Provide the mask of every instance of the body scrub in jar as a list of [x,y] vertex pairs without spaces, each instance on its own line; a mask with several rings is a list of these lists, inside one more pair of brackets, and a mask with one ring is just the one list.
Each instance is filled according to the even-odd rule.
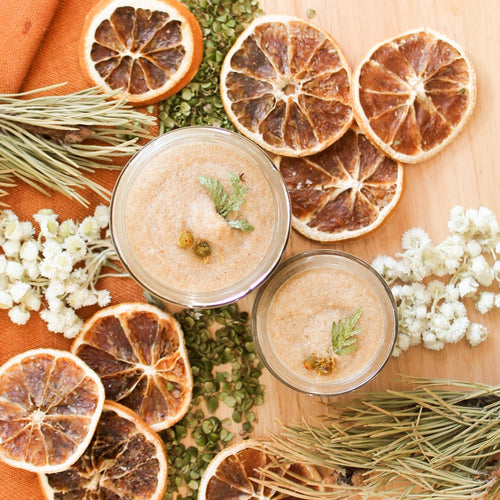
[[290,229],[290,206],[286,188],[279,173],[266,153],[251,141],[231,131],[209,127],[186,127],[169,132],[150,142],[133,157],[121,173],[114,190],[111,205],[111,231],[116,250],[123,264],[142,287],[161,299],[189,307],[212,307],[235,301],[260,284],[271,272],[279,261],[287,242]]
[[252,317],[254,336],[258,353],[269,370],[281,381],[292,388],[306,393],[326,396],[344,393],[359,387],[376,375],[388,360],[394,345],[397,329],[397,313],[394,299],[387,285],[373,268],[358,258],[342,252],[326,250],[319,250],[300,254],[283,263],[259,292],[254,305]]

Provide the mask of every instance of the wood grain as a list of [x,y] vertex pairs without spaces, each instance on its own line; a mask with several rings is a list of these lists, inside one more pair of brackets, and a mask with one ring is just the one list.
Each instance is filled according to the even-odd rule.
[[[285,256],[316,248],[333,248],[349,252],[369,262],[380,254],[394,255],[400,248],[401,237],[405,230],[418,226],[424,228],[436,244],[446,237],[448,216],[452,206],[461,205],[467,208],[489,207],[500,217],[499,183],[495,174],[500,124],[500,102],[495,93],[500,76],[498,61],[500,2],[489,0],[472,2],[465,0],[350,0],[261,0],[260,4],[265,13],[295,15],[307,20],[308,9],[315,9],[316,15],[310,20],[328,31],[340,45],[353,69],[373,45],[409,29],[427,27],[442,32],[462,45],[470,57],[477,73],[478,85],[477,104],[471,119],[456,139],[437,156],[423,163],[405,167],[406,187],[401,202],[387,224],[364,239],[340,244],[318,245],[293,231]],[[474,349],[465,340],[436,352],[418,346],[412,348],[398,358],[392,358],[377,377],[362,389],[377,390],[400,386],[400,374],[457,379],[496,384],[500,382],[500,325],[500,310],[483,316],[469,307],[470,317],[487,326],[490,332],[488,340]],[[256,435],[279,429],[277,420],[288,424],[300,417],[322,413],[326,410],[319,398],[300,394],[284,386],[267,373],[264,378],[267,388],[264,407],[259,408]],[[250,308],[253,296],[242,300],[242,307]],[[361,395],[358,391],[338,399]],[[337,399],[329,398],[334,404]]]
[[[495,170],[499,165],[498,153],[500,122],[500,102],[496,93],[500,79],[498,52],[500,45],[500,1],[493,0],[260,0],[261,7],[267,14],[288,14],[306,18],[308,9],[314,9],[317,15],[311,20],[330,32],[340,45],[353,68],[373,45],[412,28],[429,27],[442,32],[462,45],[469,55],[476,69],[478,81],[478,95],[476,108],[469,122],[459,136],[437,156],[424,163],[406,167],[406,189],[401,202],[390,221],[378,231],[359,241],[323,246],[349,252],[369,262],[379,254],[393,255],[399,250],[401,236],[405,230],[417,226],[424,228],[436,243],[447,235],[446,225],[450,209],[457,204],[470,208],[489,207],[500,217],[500,198],[497,194],[499,185]],[[471,310],[471,316],[486,325],[490,331],[488,341],[472,349],[465,340],[436,353],[416,346],[396,359],[392,358],[379,375],[363,389],[380,390],[399,385],[400,374],[431,377],[452,378],[495,384],[500,383],[500,332],[496,331],[500,325],[500,310],[482,317]],[[258,408],[255,437],[262,436],[268,431],[279,431],[278,421],[290,423],[299,418],[326,412],[321,399],[304,395],[287,388],[267,373],[262,377],[266,387],[265,404]],[[45,46],[46,64],[28,78],[28,86],[36,87],[52,83],[51,78],[74,79],[78,70],[69,64],[75,58],[69,44],[63,59],[57,40],[58,32],[52,31]],[[41,500],[36,476],[22,471],[13,472],[0,467],[0,476],[5,482],[0,498]],[[44,346],[61,346],[60,336],[46,336],[44,329],[38,337],[20,336],[10,325],[3,333],[5,342],[0,348],[0,355],[6,356],[6,342],[10,338],[20,353],[29,342],[31,347],[42,341]],[[292,231],[286,257],[320,246]],[[94,2],[86,0],[76,16],[74,2],[61,1],[66,10],[59,10],[59,22],[71,13],[73,21],[82,20],[87,6]],[[58,214],[68,213],[67,202],[58,198],[51,201],[51,207]],[[80,220],[86,215],[84,208],[71,205],[71,217]],[[130,291],[126,288],[114,297],[118,302],[130,299]],[[254,294],[241,301],[242,309],[251,310]],[[358,392],[337,399],[329,398],[330,403],[362,394]],[[32,206],[26,202],[23,217],[32,213]],[[13,207],[18,211],[20,203],[16,191]]]

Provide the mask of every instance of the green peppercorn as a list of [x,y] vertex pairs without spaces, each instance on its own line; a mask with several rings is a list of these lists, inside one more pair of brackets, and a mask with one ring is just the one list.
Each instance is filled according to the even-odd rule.
[[316,369],[319,373],[325,375],[330,374],[333,370],[335,366],[335,361],[333,358],[329,358],[320,361]]
[[321,358],[313,355],[305,359],[303,363],[304,367],[309,370],[313,370],[317,372],[322,375],[326,375],[331,373],[335,367],[335,359],[331,357]]
[[314,357],[309,357],[304,360],[304,367],[308,370],[316,370],[318,363],[317,359]]
[[210,243],[206,240],[202,239],[198,239],[194,244],[193,250],[197,257],[201,259],[205,259],[209,257],[212,253],[212,249]]
[[193,245],[194,239],[193,235],[190,231],[183,230],[178,237],[177,242],[180,247],[184,249],[191,247]]

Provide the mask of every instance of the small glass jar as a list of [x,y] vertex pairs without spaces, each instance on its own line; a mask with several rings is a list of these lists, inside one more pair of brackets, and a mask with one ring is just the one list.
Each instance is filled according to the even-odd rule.
[[[211,127],[184,127],[167,133],[146,144],[128,163],[121,172],[114,189],[110,206],[111,234],[119,258],[132,277],[145,289],[160,299],[187,307],[216,307],[236,301],[261,284],[279,263],[289,237],[291,212],[288,194],[281,175],[266,152],[250,140],[232,131]],[[231,227],[215,212],[214,203],[207,190],[200,182],[200,175],[219,180],[230,193],[232,188],[229,173],[238,175],[248,191],[242,207],[228,218],[247,218],[249,223],[255,226],[253,231],[244,232]],[[187,234],[205,246],[195,248],[205,250],[208,242],[211,254],[206,258],[179,243],[181,235]]]
[[[397,330],[397,308],[391,292],[385,281],[371,266],[355,256],[342,252],[330,250],[317,250],[296,255],[281,264],[266,283],[258,290],[252,313],[252,328],[257,352],[269,371],[281,382],[294,389],[311,395],[330,396],[342,394],[358,388],[373,378],[383,367],[391,355],[395,342]],[[331,329],[333,322],[344,321],[354,313],[359,307],[362,311],[356,327],[360,327],[360,332],[356,337],[356,350],[341,356],[332,355]],[[333,367],[327,364],[328,374],[311,368],[311,360],[334,360]],[[311,346],[317,348],[316,352],[311,352]]]

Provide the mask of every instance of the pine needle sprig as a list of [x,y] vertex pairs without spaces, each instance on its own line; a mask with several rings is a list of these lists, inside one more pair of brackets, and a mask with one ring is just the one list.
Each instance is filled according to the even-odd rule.
[[[9,189],[14,188],[15,184],[13,176],[13,171],[10,169],[0,169],[0,198],[9,195]],[[0,200],[0,207],[5,207],[8,205]]]
[[500,490],[500,386],[492,386],[455,381],[411,378],[406,381],[415,385],[414,389],[399,391],[388,390],[380,393],[370,393],[343,405],[336,405],[331,412],[312,424],[304,421],[296,425],[284,426],[283,431],[264,443],[265,448],[282,463],[298,462],[328,469],[330,480],[325,481],[323,491],[319,492],[314,482],[279,479],[279,471],[269,472],[263,471],[266,485],[280,491],[303,498],[339,499],[357,495],[363,498],[391,498],[408,500],[474,498],[494,499]]
[[88,201],[79,191],[88,188],[108,200],[111,193],[83,173],[92,173],[99,169],[119,169],[122,167],[113,163],[113,158],[131,156],[140,149],[139,138],[152,138],[149,129],[154,123],[154,118],[129,106],[125,99],[116,100],[110,99],[115,93],[102,93],[95,87],[70,94],[33,97],[31,95],[53,90],[61,85],[60,84],[17,94],[0,94],[0,185],[11,186],[14,176],[48,195],[52,189],[76,200],[84,205],[88,205]]

